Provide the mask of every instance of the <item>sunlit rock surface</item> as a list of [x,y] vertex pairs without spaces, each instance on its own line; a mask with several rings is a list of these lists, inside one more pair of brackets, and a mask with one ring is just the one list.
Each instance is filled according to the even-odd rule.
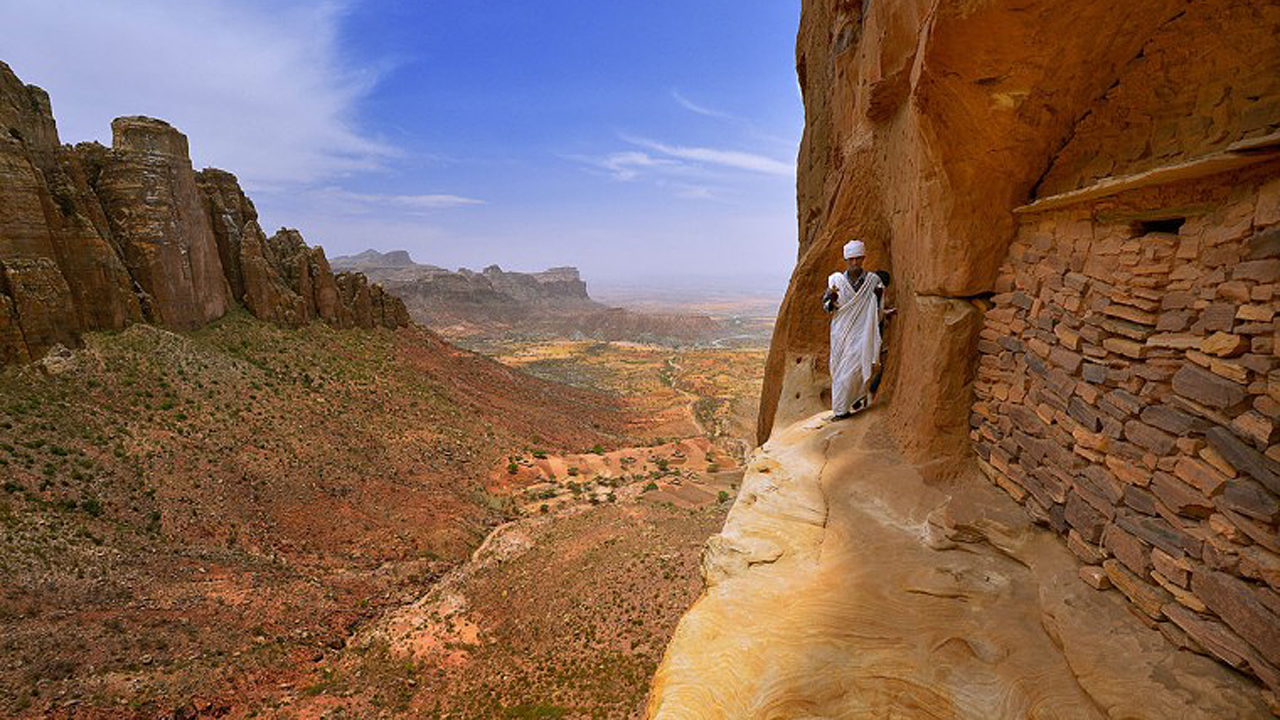
[[1233,718],[1266,716],[1260,696],[1241,676],[1205,657],[1174,650],[1159,632],[1148,628],[1130,613],[1118,592],[1099,593],[1080,581],[1075,560],[1055,535],[1032,525],[1022,509],[1000,491],[973,477],[933,485],[893,447],[880,425],[887,413],[874,410],[852,421],[830,423],[821,413],[781,430],[753,456],[740,494],[723,531],[709,542],[703,568],[709,589],[681,622],[654,680],[648,714],[655,718]]

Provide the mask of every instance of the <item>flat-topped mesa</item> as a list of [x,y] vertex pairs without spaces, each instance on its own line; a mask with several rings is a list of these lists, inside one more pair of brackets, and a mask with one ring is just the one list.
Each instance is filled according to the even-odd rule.
[[154,153],[165,155],[189,161],[189,149],[187,137],[167,122],[157,119],[144,116],[123,116],[112,121],[113,142],[112,146],[114,150]]
[[222,316],[236,302],[261,319],[293,327],[317,318],[339,327],[403,326],[409,322],[402,302],[375,287],[361,291],[359,281],[351,280],[352,302],[366,309],[357,316],[339,300],[339,289],[320,249],[309,249],[299,236],[284,245],[289,252],[281,258],[259,227],[257,212],[232,173],[214,169],[193,171],[186,136],[165,121],[141,116],[121,117],[112,122],[113,146],[85,142],[73,147],[60,144],[49,97],[43,90],[23,83],[0,61],[0,364],[34,361],[55,345],[77,346],[84,331],[120,329],[142,320],[175,329],[193,329]]

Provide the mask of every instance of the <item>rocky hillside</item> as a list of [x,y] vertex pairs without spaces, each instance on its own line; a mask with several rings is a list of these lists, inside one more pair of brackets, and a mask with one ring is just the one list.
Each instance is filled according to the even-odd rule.
[[459,340],[477,335],[581,336],[605,340],[646,340],[668,342],[695,342],[715,337],[722,328],[710,316],[646,313],[605,306],[591,299],[576,267],[558,267],[534,273],[509,272],[493,264],[479,273],[463,268],[455,272],[440,267],[415,263],[404,250],[383,254],[371,249],[353,256],[334,257],[333,267],[363,273],[403,299],[413,320]]
[[232,174],[212,168],[196,173],[190,163],[186,136],[162,121],[141,117],[125,117],[114,120],[112,148],[85,142],[74,147],[60,143],[48,95],[42,89],[21,83],[8,66],[0,62],[0,364],[36,360],[55,345],[76,347],[84,331],[118,330],[140,321],[182,331],[197,328],[224,315],[237,302],[259,318],[294,327],[319,319],[336,327],[404,326],[409,320],[402,303],[358,274],[333,274],[321,248],[308,247],[296,231],[283,230],[269,239],[258,225],[256,211]]
[[[448,344],[424,329],[334,329],[323,323],[284,329],[235,309],[201,329],[177,334],[143,322],[117,333],[86,333],[81,349],[52,352],[38,364],[0,368],[0,628],[0,715],[7,717],[195,717],[263,710],[289,691],[324,681],[320,663],[337,655],[350,636],[388,609],[411,601],[471,552],[494,525],[509,516],[508,502],[486,493],[485,477],[529,445],[559,453],[617,446],[624,429],[616,398],[544,382]],[[402,677],[391,661],[377,676]]]
[[[766,444],[705,564],[717,584],[683,621],[655,686],[654,705],[661,717],[736,715],[735,707],[769,708],[773,715],[884,716],[910,706],[931,717],[1024,717],[1048,708],[1073,717],[1255,717],[1280,708],[1280,425],[1277,285],[1280,273],[1280,7],[1237,0],[1100,3],[805,0],[797,48],[797,74],[805,98],[806,126],[798,167],[799,257],[773,338],[757,434]],[[830,396],[827,319],[814,306],[849,237],[867,240],[870,268],[892,270],[890,301],[901,310],[888,327],[884,390],[873,413],[842,426],[821,420]],[[759,617],[769,617],[768,654],[747,652]],[[1007,607],[993,584],[1040,590]],[[695,689],[720,684],[713,667],[736,668],[713,695]],[[1036,630],[1023,638],[1009,619],[1021,613]],[[898,570],[874,571],[884,557],[897,557]],[[808,604],[793,601],[798,582],[809,588]],[[970,564],[991,549],[1004,558]]]

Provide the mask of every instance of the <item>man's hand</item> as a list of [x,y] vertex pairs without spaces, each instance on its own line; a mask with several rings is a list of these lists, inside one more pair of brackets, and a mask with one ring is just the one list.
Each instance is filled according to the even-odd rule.
[[838,296],[838,292],[833,288],[829,288],[823,296],[822,302],[824,309],[828,312],[833,312],[836,308],[836,300]]

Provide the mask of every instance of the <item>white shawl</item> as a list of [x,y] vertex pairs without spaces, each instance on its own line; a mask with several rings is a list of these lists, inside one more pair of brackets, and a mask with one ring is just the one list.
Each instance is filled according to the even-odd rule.
[[883,286],[879,275],[865,271],[863,282],[856,292],[844,271],[829,276],[828,287],[837,290],[837,307],[831,319],[830,354],[830,368],[833,386],[833,399],[835,412],[845,412],[848,408],[842,405],[858,398],[849,396],[851,392],[861,392],[861,387],[853,388],[856,373],[860,374],[860,382],[865,383],[870,379],[873,364],[877,361],[882,346],[879,324],[879,300],[874,292]]

